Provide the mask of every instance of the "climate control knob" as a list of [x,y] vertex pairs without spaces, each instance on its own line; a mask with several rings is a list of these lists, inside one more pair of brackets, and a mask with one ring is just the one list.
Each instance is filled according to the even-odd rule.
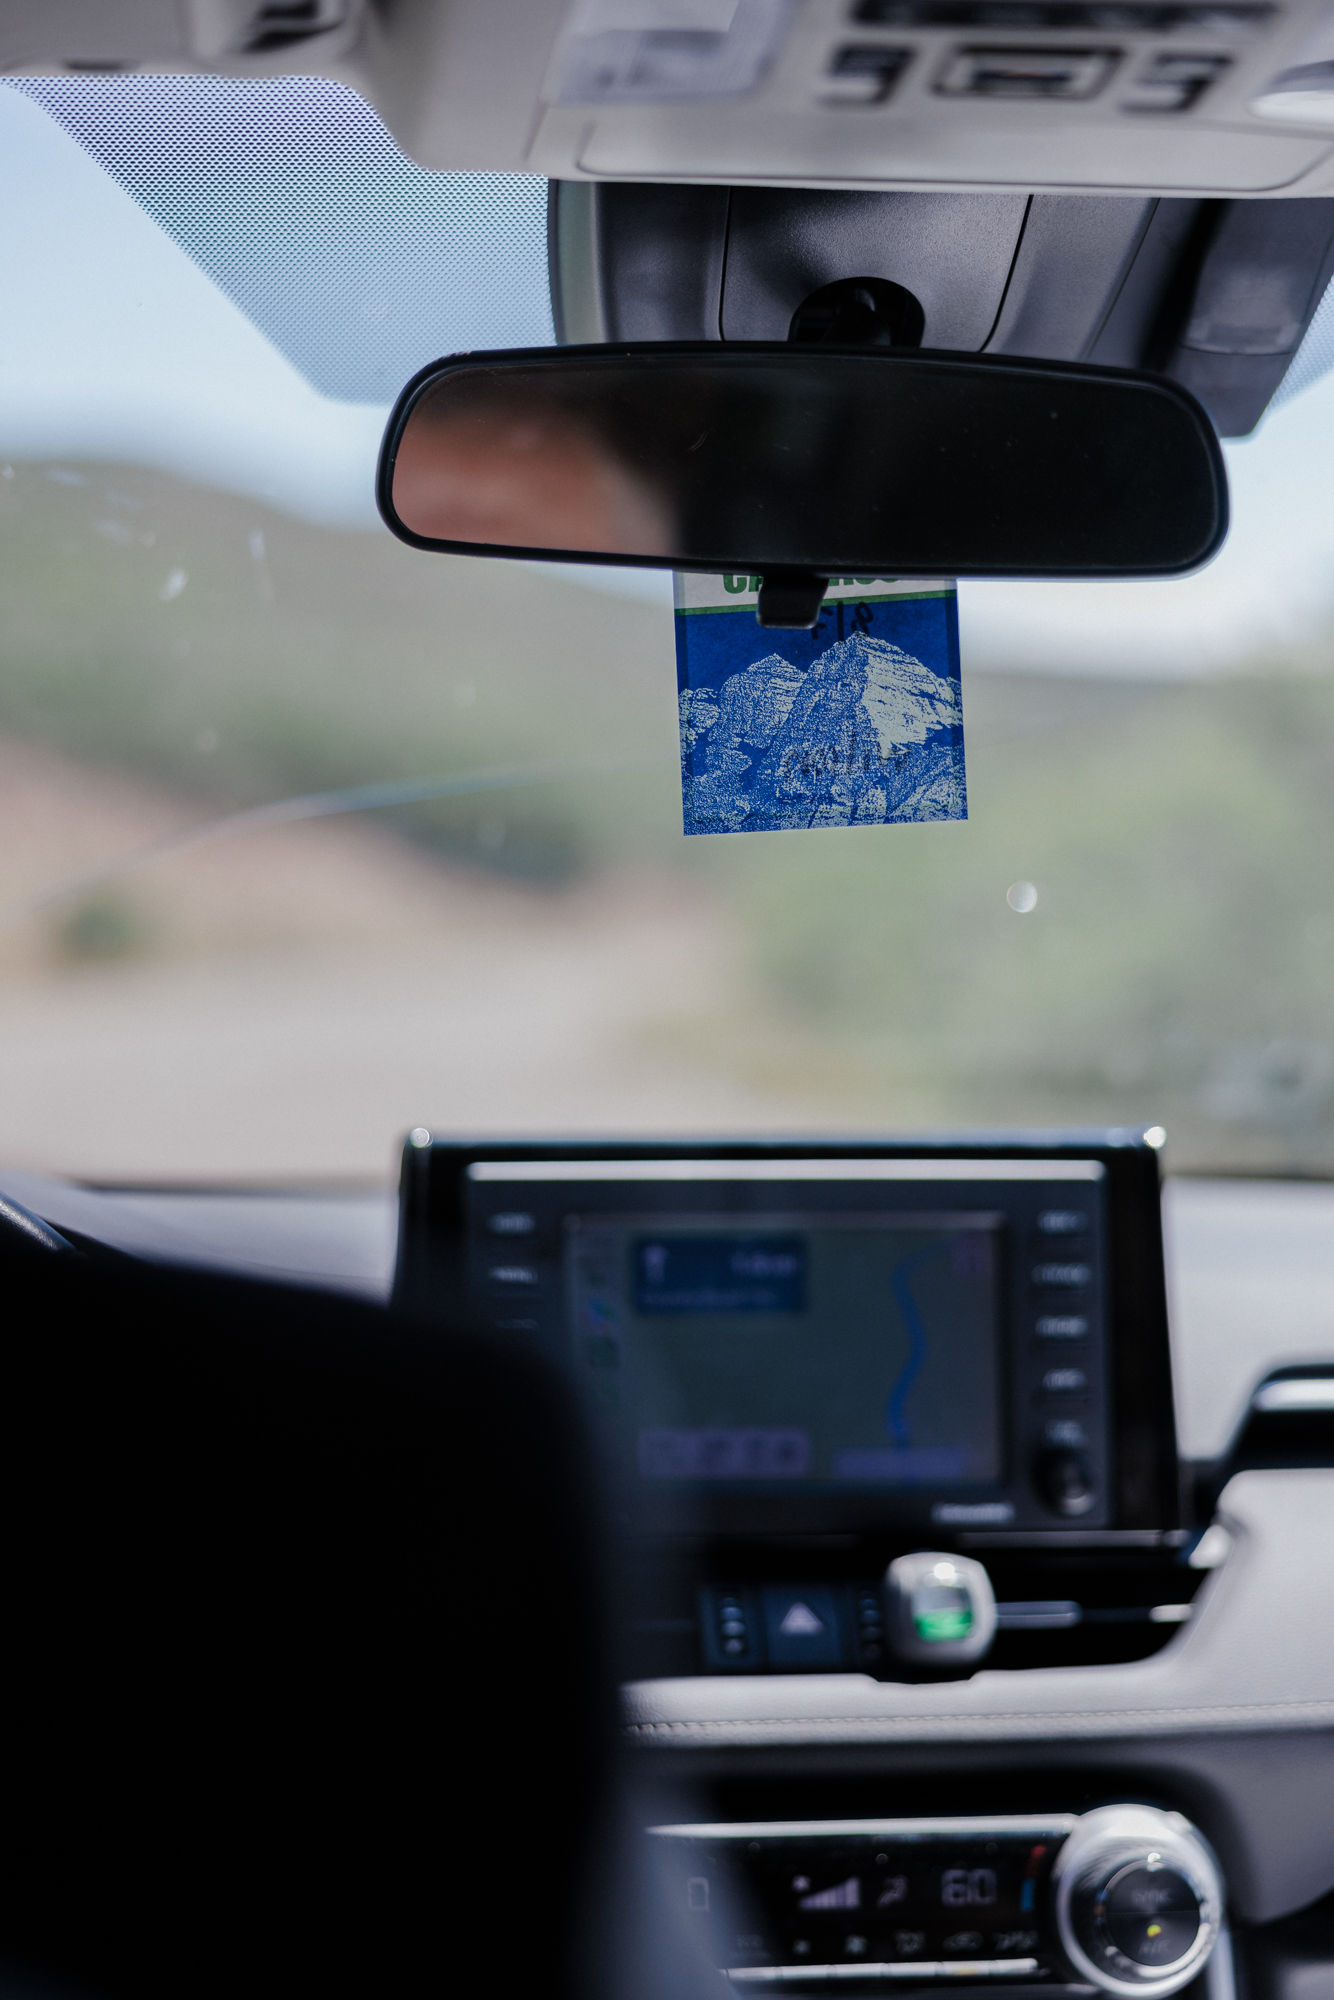
[[1182,1816],[1145,1807],[1113,1806],[1083,1815],[1058,1855],[1052,1878],[1058,1933],[1074,1972],[1107,1993],[1122,1995],[1173,1994],[1197,1975],[1213,1948],[1222,1918],[1223,1890],[1217,1864],[1202,1837]]

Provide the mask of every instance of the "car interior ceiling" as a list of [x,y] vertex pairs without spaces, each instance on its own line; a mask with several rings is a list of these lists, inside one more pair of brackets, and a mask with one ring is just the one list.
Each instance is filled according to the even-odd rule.
[[[1213,1366],[1206,1341],[1186,1360],[1164,1249],[1162,1127],[1054,1125],[1040,1105],[1027,1128],[801,1135],[413,1131],[402,1143],[391,1282],[378,1300],[276,1258],[180,1253],[102,1191],[0,1172],[0,1572],[5,1610],[0,1999],[535,1989],[549,2000],[684,2000],[715,1992],[976,1993],[1311,2000],[1334,1991],[1334,1354],[1258,1347],[1225,1439],[1188,1450],[1179,1424],[1182,1381]],[[545,176],[554,347],[519,357],[574,417],[577,347],[596,398],[613,350],[644,389],[635,421],[673,451],[707,364],[898,369],[916,412],[962,403],[965,378],[1057,402],[1060,383],[1124,386],[1117,437],[1080,445],[1080,479],[1111,520],[1115,449],[1151,396],[1196,428],[1200,522],[1184,556],[1108,560],[1114,574],[1182,573],[1217,548],[1227,520],[1219,444],[1257,431],[1334,279],[1334,26],[1317,0],[586,0],[402,0],[198,0],[71,7],[57,24],[33,0],[0,20],[0,64],[16,76],[326,77],[363,94],[406,152],[433,170]],[[823,524],[875,516],[876,466],[840,513],[803,470],[790,482],[797,540],[765,555],[783,481],[770,468],[754,530],[724,504],[725,460],[747,466],[740,419],[703,466],[709,528],[674,566],[744,588],[769,644],[869,596]],[[616,544],[579,528],[484,530],[407,519],[412,415],[468,372],[456,358],[412,378],[387,424],[377,487],[384,522],[415,549],[674,565],[659,515]],[[1002,538],[981,417],[968,418],[980,540]],[[1156,470],[1127,518],[1150,539],[1190,510]],[[954,566],[1006,577],[1097,571],[1036,554]],[[1011,417],[997,484],[1022,506]],[[949,521],[923,474],[916,519]],[[1059,493],[1045,536],[1077,532]],[[907,575],[950,580],[930,549]]]

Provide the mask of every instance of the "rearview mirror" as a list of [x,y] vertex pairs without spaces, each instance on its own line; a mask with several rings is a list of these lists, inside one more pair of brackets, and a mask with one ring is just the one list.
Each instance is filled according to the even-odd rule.
[[655,566],[718,572],[997,577],[1178,576],[1216,553],[1228,526],[1226,475],[1210,419],[1188,394],[1167,380],[1097,367],[925,353],[722,342],[531,350],[462,356],[428,367],[405,390],[388,425],[378,476],[378,501],[389,528],[412,545],[454,552]]

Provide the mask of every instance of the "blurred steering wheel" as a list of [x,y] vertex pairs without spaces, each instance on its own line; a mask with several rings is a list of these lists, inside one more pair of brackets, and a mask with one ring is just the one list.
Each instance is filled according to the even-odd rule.
[[63,1235],[43,1219],[13,1199],[0,1193],[0,1258],[29,1257],[55,1252],[77,1255],[74,1245]]

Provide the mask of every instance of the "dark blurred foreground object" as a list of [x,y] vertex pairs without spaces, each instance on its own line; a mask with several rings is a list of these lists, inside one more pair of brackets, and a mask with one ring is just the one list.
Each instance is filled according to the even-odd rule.
[[1216,552],[1227,529],[1227,482],[1214,428],[1192,396],[1164,379],[1090,366],[800,342],[698,342],[533,350],[455,357],[422,372],[401,396],[386,433],[377,484],[381,510],[391,530],[413,545],[457,552],[771,574],[982,577],[1173,576],[1196,568]]
[[215,1277],[96,1265],[72,1254],[0,1260],[7,1309],[0,1351],[0,1567],[5,1629],[0,1736],[0,1978],[16,1990],[180,2000],[180,1996],[433,1994],[490,1962],[489,1985],[535,1982],[556,1999],[591,1988],[582,1942],[612,1734],[583,1436],[561,1381],[530,1358],[463,1336],[443,1338],[352,1301]]

